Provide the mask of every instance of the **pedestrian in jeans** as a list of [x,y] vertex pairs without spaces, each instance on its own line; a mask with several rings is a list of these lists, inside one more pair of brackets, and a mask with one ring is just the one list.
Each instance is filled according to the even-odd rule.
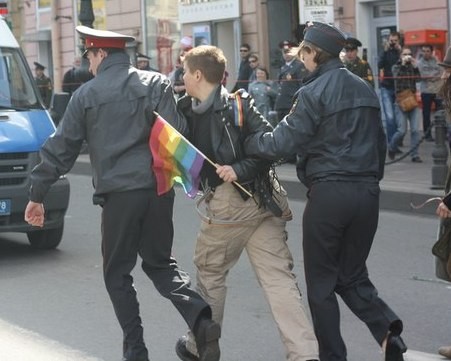
[[379,296],[377,290],[370,280],[366,263],[378,225],[380,187],[379,180],[383,177],[386,148],[386,140],[380,116],[379,100],[372,86],[344,68],[338,56],[344,45],[345,36],[339,29],[324,23],[315,22],[306,29],[298,54],[311,74],[299,91],[292,110],[272,132],[257,132],[246,140],[246,154],[277,160],[296,151],[298,157],[297,168],[298,177],[308,188],[308,198],[303,217],[303,248],[307,293],[315,331],[319,344],[320,361],[345,361],[347,357],[346,347],[340,332],[340,313],[337,293],[357,317],[366,324],[374,338],[385,352],[385,361],[402,361],[406,347],[400,336],[404,324]]
[[390,143],[394,134],[395,134],[397,127],[395,108],[395,86],[392,71],[393,64],[396,64],[399,59],[401,50],[400,39],[400,34],[397,32],[390,33],[388,41],[383,52],[379,57],[378,64],[380,84],[379,84],[382,109],[384,114],[387,142]]
[[[302,299],[293,271],[293,259],[287,243],[286,222],[292,218],[285,191],[269,171],[270,162],[259,158],[246,156],[242,143],[251,132],[273,129],[254,107],[253,99],[243,92],[239,95],[229,94],[221,84],[226,66],[226,58],[219,48],[212,46],[199,46],[187,53],[184,62],[184,78],[187,96],[178,100],[178,106],[187,119],[190,132],[190,141],[214,162],[219,165],[217,169],[205,161],[201,174],[201,181],[204,194],[198,209],[201,219],[200,231],[197,238],[194,259],[197,270],[197,290],[211,306],[214,321],[222,325],[226,296],[226,281],[228,273],[238,261],[242,253],[246,251],[254,271],[267,299],[283,343],[288,361],[318,360],[318,345],[310,322],[304,309]],[[180,339],[176,346],[178,356],[184,361],[197,361],[197,350],[190,333]],[[235,181],[242,185],[246,192],[234,185]],[[252,356],[243,356],[242,360],[252,360]]]
[[[397,102],[395,102],[395,111],[397,122],[397,129],[388,146],[388,156],[392,161],[399,152],[398,145],[405,135],[407,130],[407,122],[409,122],[410,130],[410,154],[412,162],[417,163],[421,163],[422,161],[418,153],[420,138],[419,127],[420,129],[420,109],[418,106],[408,111],[403,111]],[[411,90],[416,97],[416,82],[420,81],[420,73],[415,59],[412,55],[411,49],[405,46],[402,50],[401,56],[397,63],[393,66],[392,72],[395,78],[395,96],[405,90]]]
[[178,268],[176,260],[171,256],[174,232],[172,220],[174,199],[174,190],[161,196],[157,195],[155,177],[151,169],[152,158],[148,143],[154,111],[159,113],[181,132],[186,131],[186,121],[177,111],[169,79],[159,73],[135,69],[130,63],[130,58],[125,50],[126,42],[135,41],[132,37],[108,31],[95,30],[84,26],[79,26],[75,29],[85,40],[86,53],[94,78],[80,87],[73,95],[55,134],[46,141],[40,153],[41,162],[31,173],[30,200],[25,211],[25,220],[33,226],[42,227],[44,223],[44,213],[43,202],[50,185],[73,167],[84,141],[88,141],[90,158],[93,170],[94,202],[102,207],[102,247],[104,280],[118,320],[123,332],[123,361],[149,361],[148,352],[145,344],[137,297],[131,273],[136,264],[138,254],[142,259],[142,268],[162,296],[170,300],[183,317],[195,336],[200,361],[218,361],[220,356],[218,341],[220,334],[220,326],[211,320],[211,308],[189,285],[190,281],[186,274]]
[[434,102],[435,109],[439,109],[441,106],[441,99],[438,98],[437,93],[439,90],[442,83],[440,78],[442,73],[442,70],[439,65],[435,56],[433,56],[433,47],[430,45],[424,45],[422,48],[423,57],[418,60],[418,68],[421,75],[420,88],[422,104],[423,124],[423,129],[426,141],[434,141],[431,132],[431,113],[432,105]]

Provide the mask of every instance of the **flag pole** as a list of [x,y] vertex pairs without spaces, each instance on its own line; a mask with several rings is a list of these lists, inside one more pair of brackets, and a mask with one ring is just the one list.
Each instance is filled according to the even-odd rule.
[[[181,135],[179,136],[197,151],[201,156],[213,166],[218,170],[219,166],[211,160],[197,148],[185,137],[176,129],[162,117],[156,112],[152,112],[169,126],[178,134]],[[253,198],[253,195],[240,184],[236,181],[232,181],[233,185],[234,184],[241,190],[250,197]]]

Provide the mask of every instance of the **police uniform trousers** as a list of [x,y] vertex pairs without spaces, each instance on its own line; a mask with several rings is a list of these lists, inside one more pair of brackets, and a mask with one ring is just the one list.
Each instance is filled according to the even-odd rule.
[[375,178],[373,183],[340,181],[322,181],[314,183],[310,188],[309,195],[303,218],[303,242],[304,262],[308,299],[315,331],[318,340],[321,361],[346,361],[346,348],[340,333],[340,314],[336,294],[340,296],[353,313],[366,324],[376,341],[381,345],[387,334],[391,324],[399,320],[393,311],[379,297],[376,289],[369,279],[366,263],[377,227],[379,212],[379,198],[380,188]]
[[[231,268],[236,264],[245,249],[259,283],[263,290],[285,347],[287,360],[292,361],[301,361],[318,358],[318,347],[311,323],[305,312],[301,295],[293,271],[293,259],[287,244],[286,219],[291,219],[291,213],[285,193],[278,195],[279,204],[287,218],[274,216],[262,207],[259,207],[254,199],[250,198],[245,201],[234,187],[229,183],[223,183],[212,193],[207,193],[205,204],[206,208],[201,224],[195,248],[194,262],[197,268],[197,290],[212,308],[212,319],[222,325],[226,295],[226,278]],[[189,334],[187,347],[190,352],[197,354],[192,334]]]
[[115,311],[118,320],[123,331],[124,347],[124,357],[128,360],[147,360],[147,351],[144,342],[137,295],[133,283],[133,279],[130,274],[136,264],[138,254],[142,259],[142,268],[162,296],[170,300],[184,318],[191,330],[199,316],[211,316],[211,311],[207,303],[195,292],[189,288],[189,279],[186,273],[178,269],[176,261],[170,256],[173,242],[173,225],[172,220],[173,214],[174,194],[173,190],[162,196],[157,196],[155,190],[146,189],[106,194],[102,214],[102,245],[104,281]]

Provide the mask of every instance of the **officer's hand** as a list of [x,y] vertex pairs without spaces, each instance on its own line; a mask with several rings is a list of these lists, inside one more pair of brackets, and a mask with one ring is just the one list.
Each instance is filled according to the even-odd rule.
[[218,166],[218,169],[217,167],[216,172],[220,178],[226,182],[232,182],[237,180],[237,176],[235,172],[232,167],[228,165],[223,165],[225,166]]
[[444,218],[451,218],[451,212],[442,201],[437,208],[436,211],[436,213],[439,217]]
[[44,223],[44,207],[42,203],[38,203],[30,201],[29,202],[26,208],[24,216],[25,221],[29,224],[33,226],[43,227]]

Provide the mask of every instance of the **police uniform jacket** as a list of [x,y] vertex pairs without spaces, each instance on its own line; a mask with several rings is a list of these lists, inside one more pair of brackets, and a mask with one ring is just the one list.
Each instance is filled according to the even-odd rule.
[[52,94],[52,88],[53,90],[51,79],[44,75],[41,77],[36,77],[35,80],[36,84],[38,88],[42,99],[44,103],[47,108],[50,106]]
[[362,60],[358,57],[353,61],[346,61],[344,62],[345,66],[347,69],[361,78],[367,81],[374,87],[374,79],[372,71],[370,66],[367,61]]
[[274,108],[275,110],[284,109],[290,109],[293,103],[293,98],[295,94],[299,89],[302,85],[303,79],[307,76],[308,72],[302,62],[295,58],[290,64],[284,64],[281,68],[279,75],[279,89]]
[[131,66],[129,56],[124,53],[111,53],[100,63],[96,77],[76,90],[69,103],[65,114],[54,135],[46,141],[40,153],[41,162],[32,172],[33,185],[30,191],[30,200],[37,202],[41,202],[53,182],[70,170],[76,160],[84,140],[88,142],[93,173],[93,184],[95,188],[95,195],[101,196],[111,192],[120,192],[139,189],[156,189],[156,182],[151,167],[152,159],[148,143],[149,136],[154,116],[153,111],[157,112],[182,133],[186,132],[186,121],[176,110],[176,106],[169,80],[164,76],[158,73],[138,70]]
[[[210,134],[215,160],[219,164],[232,166],[237,176],[239,183],[245,184],[253,181],[263,171],[268,171],[270,162],[256,157],[251,157],[245,154],[244,147],[244,140],[252,133],[259,131],[269,131],[273,128],[261,115],[255,108],[253,99],[246,93],[242,91],[243,117],[244,121],[242,126],[237,125],[234,114],[233,103],[233,99],[229,94],[225,88],[221,86],[218,89],[211,111],[210,119],[211,123],[211,129]],[[178,101],[178,106],[185,116],[190,130],[190,137],[192,137],[195,123],[191,97],[185,96]]]
[[299,92],[291,113],[275,128],[273,133],[253,136],[246,144],[246,151],[252,154],[259,154],[275,159],[289,156],[294,153],[298,154],[297,171],[299,179],[309,187],[313,182],[322,180],[371,179],[377,180],[383,178],[384,163],[386,151],[386,140],[381,120],[379,100],[374,90],[369,84],[347,70],[339,59],[333,59],[317,68],[311,75]]

